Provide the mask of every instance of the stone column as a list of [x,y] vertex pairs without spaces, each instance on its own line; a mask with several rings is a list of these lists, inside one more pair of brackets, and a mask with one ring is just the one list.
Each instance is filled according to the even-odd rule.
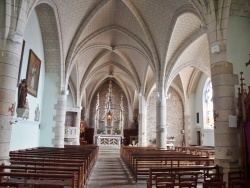
[[239,131],[238,128],[230,128],[229,126],[228,119],[229,115],[236,115],[236,110],[235,100],[235,91],[234,87],[237,83],[237,76],[233,74],[233,67],[231,63],[220,61],[222,62],[213,63],[211,69],[211,73],[213,88],[213,97],[215,128],[214,126],[215,142],[215,163],[223,167],[225,175],[228,171],[228,170],[233,168],[237,168],[239,165],[240,152],[239,149],[238,135]]
[[76,145],[80,145],[80,129],[81,115],[81,111],[79,107],[79,111],[77,113],[76,121],[75,121],[78,132],[78,133],[77,137],[75,141]]
[[139,140],[139,146],[144,146],[142,147],[146,146],[147,143],[146,142],[147,129],[145,128],[147,128],[146,123],[146,106],[145,97],[140,94],[139,97],[139,116],[138,120],[139,126],[139,137],[138,142]]
[[156,145],[157,149],[166,149],[166,134],[167,136],[166,129],[166,98],[164,94],[159,94],[157,91],[156,98]]
[[231,1],[223,1],[211,0],[208,9],[209,14],[206,15],[208,32],[208,37],[210,49],[211,72],[211,76],[213,88],[214,125],[215,151],[215,163],[222,167],[224,175],[224,180],[227,181],[227,172],[231,169],[239,167],[239,160],[241,156],[239,146],[239,128],[230,128],[228,120],[229,115],[236,115],[235,89],[234,87],[238,82],[237,76],[233,75],[233,68],[232,64],[228,62],[227,51],[227,42]]
[[[13,117],[17,105],[15,101],[15,98],[17,86],[17,79],[20,60],[20,55],[22,44],[14,43],[10,40],[6,40],[5,49],[1,49],[0,52],[0,108],[0,164],[4,163],[7,164],[9,159],[9,148],[10,144],[12,127]],[[4,40],[0,39],[0,45],[4,43]]]
[[53,140],[52,139],[52,144],[55,146],[53,147],[62,148],[64,147],[64,138],[65,124],[66,106],[66,102],[67,98],[66,94],[63,93],[59,95],[58,98],[57,104],[55,106],[56,111],[56,115],[54,116],[55,126],[54,128],[53,126],[53,131],[55,134],[55,136]]
[[0,3],[1,9],[4,9],[0,13],[2,20],[0,23],[0,73],[0,164],[4,163],[5,164],[9,164],[9,151],[11,136],[13,118],[16,108],[16,103],[15,98],[17,86],[17,81],[19,69],[22,44],[23,33],[25,28],[26,22],[26,12],[25,7],[22,7],[25,3],[12,4],[10,1],[1,1]]

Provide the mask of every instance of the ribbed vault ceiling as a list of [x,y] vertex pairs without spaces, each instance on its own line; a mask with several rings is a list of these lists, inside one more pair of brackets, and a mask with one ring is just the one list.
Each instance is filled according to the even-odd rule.
[[[210,71],[207,35],[200,32],[203,24],[197,13],[194,13],[195,8],[190,0],[159,0],[155,1],[149,0],[69,0],[50,0],[54,5],[54,13],[58,23],[60,23],[59,31],[61,38],[61,49],[63,60],[65,63],[65,74],[68,75],[69,81],[80,94],[84,93],[86,100],[91,98],[93,94],[100,84],[112,73],[114,78],[124,91],[129,98],[128,102],[132,106],[134,99],[139,93],[147,95],[156,81],[164,77],[172,80],[179,75],[174,84],[183,90],[187,90],[191,76],[195,69],[202,71],[209,75]],[[42,11],[47,11],[40,8],[38,16],[42,15]],[[169,85],[168,80],[164,85]],[[186,79],[181,82],[176,81]],[[191,66],[193,68],[185,68]]]

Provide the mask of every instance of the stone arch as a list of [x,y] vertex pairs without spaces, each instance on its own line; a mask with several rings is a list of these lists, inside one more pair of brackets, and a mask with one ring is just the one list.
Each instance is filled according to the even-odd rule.
[[169,62],[166,62],[167,58],[167,53],[169,49],[169,45],[171,41],[172,37],[172,34],[177,22],[178,18],[181,16],[182,16],[187,13],[190,13],[196,17],[201,21],[201,24],[205,24],[202,18],[197,12],[197,11],[193,6],[189,5],[183,5],[178,9],[176,10],[172,19],[169,31],[167,35],[167,40],[165,49],[164,66],[162,70],[163,71],[162,74],[164,77],[164,88],[168,88],[166,87],[168,83],[165,82],[165,80],[167,80],[169,76],[170,75],[175,63],[180,55],[184,51],[190,46],[190,44],[204,34],[204,28],[201,28],[200,31],[193,33],[192,34],[189,38],[190,39],[186,39],[181,46],[177,50],[178,53],[173,54],[173,58],[172,56],[169,60]]
[[[166,109],[167,130],[171,130],[168,135],[170,137],[175,137],[175,143],[177,143],[177,145],[181,145],[183,140],[182,136],[181,131],[184,127],[184,104],[182,100],[182,96],[181,96],[179,91],[178,91],[173,87],[169,87],[169,91],[171,94],[170,98],[172,99],[170,100],[166,99],[166,104],[167,111]],[[156,112],[155,114],[156,108],[156,102],[155,97],[157,93],[156,87],[149,95],[147,99],[147,116],[147,141],[148,145],[155,145],[156,133]],[[181,116],[183,117],[178,117]]]
[[61,49],[60,32],[58,28],[58,19],[57,14],[55,8],[50,5],[45,3],[40,3],[42,4],[38,4],[35,8],[38,18],[41,30],[43,41],[44,50],[45,64],[45,72],[48,73],[55,73],[59,74],[61,80],[60,81],[60,86],[61,90],[65,90],[66,89],[64,83],[64,63]]

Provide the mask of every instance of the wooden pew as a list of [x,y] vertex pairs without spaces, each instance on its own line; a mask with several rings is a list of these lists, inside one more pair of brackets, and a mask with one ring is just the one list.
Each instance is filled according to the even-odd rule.
[[200,146],[177,146],[176,145],[175,150],[180,152],[192,154],[197,155],[210,157],[214,157],[215,152],[215,148],[214,147]]
[[217,166],[188,166],[170,167],[150,167],[149,172],[149,177],[147,181],[147,188],[151,188],[154,184],[155,186],[155,177],[157,174],[166,173],[173,173],[178,174],[182,172],[197,172],[204,173],[210,171],[217,171],[215,172],[219,173],[219,166],[215,165]]
[[242,187],[246,188],[250,187],[250,182],[247,178],[244,172],[240,170],[238,171],[232,171],[228,172],[228,187],[231,188],[238,187]]
[[174,166],[189,165],[193,165],[202,164],[207,166],[215,164],[214,163],[214,159],[210,159],[205,155],[199,156],[192,153],[185,153],[177,151],[169,150],[156,150],[155,148],[137,147],[122,147],[121,150],[121,157],[130,171],[131,175],[133,176],[136,183],[139,177],[144,178],[142,177],[147,178],[149,174],[149,167],[153,166],[157,167],[158,166]]
[[[78,183],[80,188],[81,184],[85,184],[85,183],[87,179],[87,175],[84,169],[84,163],[82,162],[77,162],[71,161],[66,163],[66,161],[58,160],[35,160],[27,159],[25,160],[10,160],[11,164],[16,165],[21,165],[32,166],[39,167],[37,166],[49,167],[53,167],[51,168],[58,167],[62,167],[67,168],[76,167],[78,168],[77,172],[78,178]],[[29,161],[30,160],[32,161]]]
[[[178,150],[178,146],[176,151],[172,150],[157,150],[152,147],[125,147],[120,148],[121,153],[121,157],[124,162],[128,168],[136,183],[138,179],[149,178],[149,167],[167,167],[184,166],[184,168],[190,165],[198,167],[214,165],[214,159],[209,157],[211,156],[207,151],[205,147],[184,147],[185,152]],[[209,147],[208,150],[212,152],[214,148]]]
[[[35,173],[29,173],[15,172],[17,173],[11,172],[0,172],[1,182],[0,180],[1,184],[3,182],[2,178],[8,176],[6,177],[11,177],[22,178],[24,179],[18,179],[18,182],[15,183],[27,185],[38,184],[44,184],[42,183],[48,184],[48,182],[49,182],[53,183],[52,179],[58,179],[63,181],[58,182],[54,182],[55,185],[71,186],[71,188],[75,188],[75,175],[74,173],[70,174],[53,174]],[[39,181],[40,178],[44,179],[41,181]],[[31,179],[32,177],[35,181],[33,181]],[[67,180],[69,181],[64,181]]]
[[19,188],[19,184],[18,183],[6,182],[0,182],[0,187],[4,187],[15,188]]
[[84,163],[84,169],[85,173],[88,173],[90,168],[92,168],[92,167],[96,160],[93,160],[93,158],[91,158],[89,154],[76,155],[72,154],[66,154],[62,155],[56,154],[46,154],[46,155],[42,153],[41,155],[35,154],[27,154],[21,153],[23,154],[14,154],[10,155],[10,160],[26,160],[30,161],[49,160],[56,160],[60,159],[60,161],[64,161],[63,160],[66,162],[71,161],[83,161]]
[[[191,154],[187,154],[173,151],[167,150],[168,151],[158,150],[137,150],[139,151],[133,150],[129,150],[126,154],[127,157],[125,159],[124,157],[122,158],[125,163],[129,169],[132,174],[136,165],[136,161],[140,158],[155,158],[173,157],[177,158],[188,157],[193,157],[195,156]],[[202,156],[198,156],[196,157],[200,157]],[[208,158],[206,157],[205,157],[203,158]]]
[[17,173],[23,173],[28,171],[33,173],[38,173],[51,174],[56,173],[60,174],[69,175],[72,171],[77,175],[78,187],[81,187],[85,185],[87,179],[90,172],[96,161],[99,151],[99,146],[86,146],[65,146],[65,148],[56,148],[44,147],[32,148],[10,152],[10,161],[12,164],[10,167],[6,166],[2,167],[2,169],[11,169]]
[[[179,156],[171,157],[173,156],[169,157],[167,156],[165,157],[161,157],[147,158],[145,157],[136,159],[135,167],[133,168],[133,172],[132,174],[136,183],[139,178],[142,179],[144,178],[142,177],[148,178],[149,174],[149,171],[150,167],[160,167],[158,166],[165,167],[174,167],[174,166],[178,167],[182,166],[186,167],[190,165],[191,166],[193,166],[201,164],[202,162],[206,164],[200,165],[203,166],[209,166],[214,164],[214,160],[212,159],[207,158],[191,157],[177,157]],[[193,163],[192,165],[188,164],[187,163],[187,162],[191,162]],[[185,164],[182,164],[181,166],[181,162],[185,162]],[[176,162],[176,165],[173,165],[174,162]]]

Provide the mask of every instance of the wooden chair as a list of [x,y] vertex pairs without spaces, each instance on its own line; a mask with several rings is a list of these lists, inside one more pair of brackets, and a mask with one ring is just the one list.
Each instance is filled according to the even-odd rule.
[[217,181],[211,181],[207,182],[203,182],[203,188],[226,188],[226,182],[224,181],[225,182],[220,181],[216,182]]
[[175,178],[176,175],[172,173],[160,173],[155,176],[156,188],[162,188],[160,187],[170,188],[174,188]]
[[[183,187],[187,187],[189,183],[190,187],[196,188],[197,186],[198,177],[198,173],[190,172],[184,172],[186,173],[182,173],[178,174],[179,179],[179,183],[180,183],[179,187],[182,187],[181,183],[182,185],[183,183]],[[184,184],[185,182],[185,186]]]

